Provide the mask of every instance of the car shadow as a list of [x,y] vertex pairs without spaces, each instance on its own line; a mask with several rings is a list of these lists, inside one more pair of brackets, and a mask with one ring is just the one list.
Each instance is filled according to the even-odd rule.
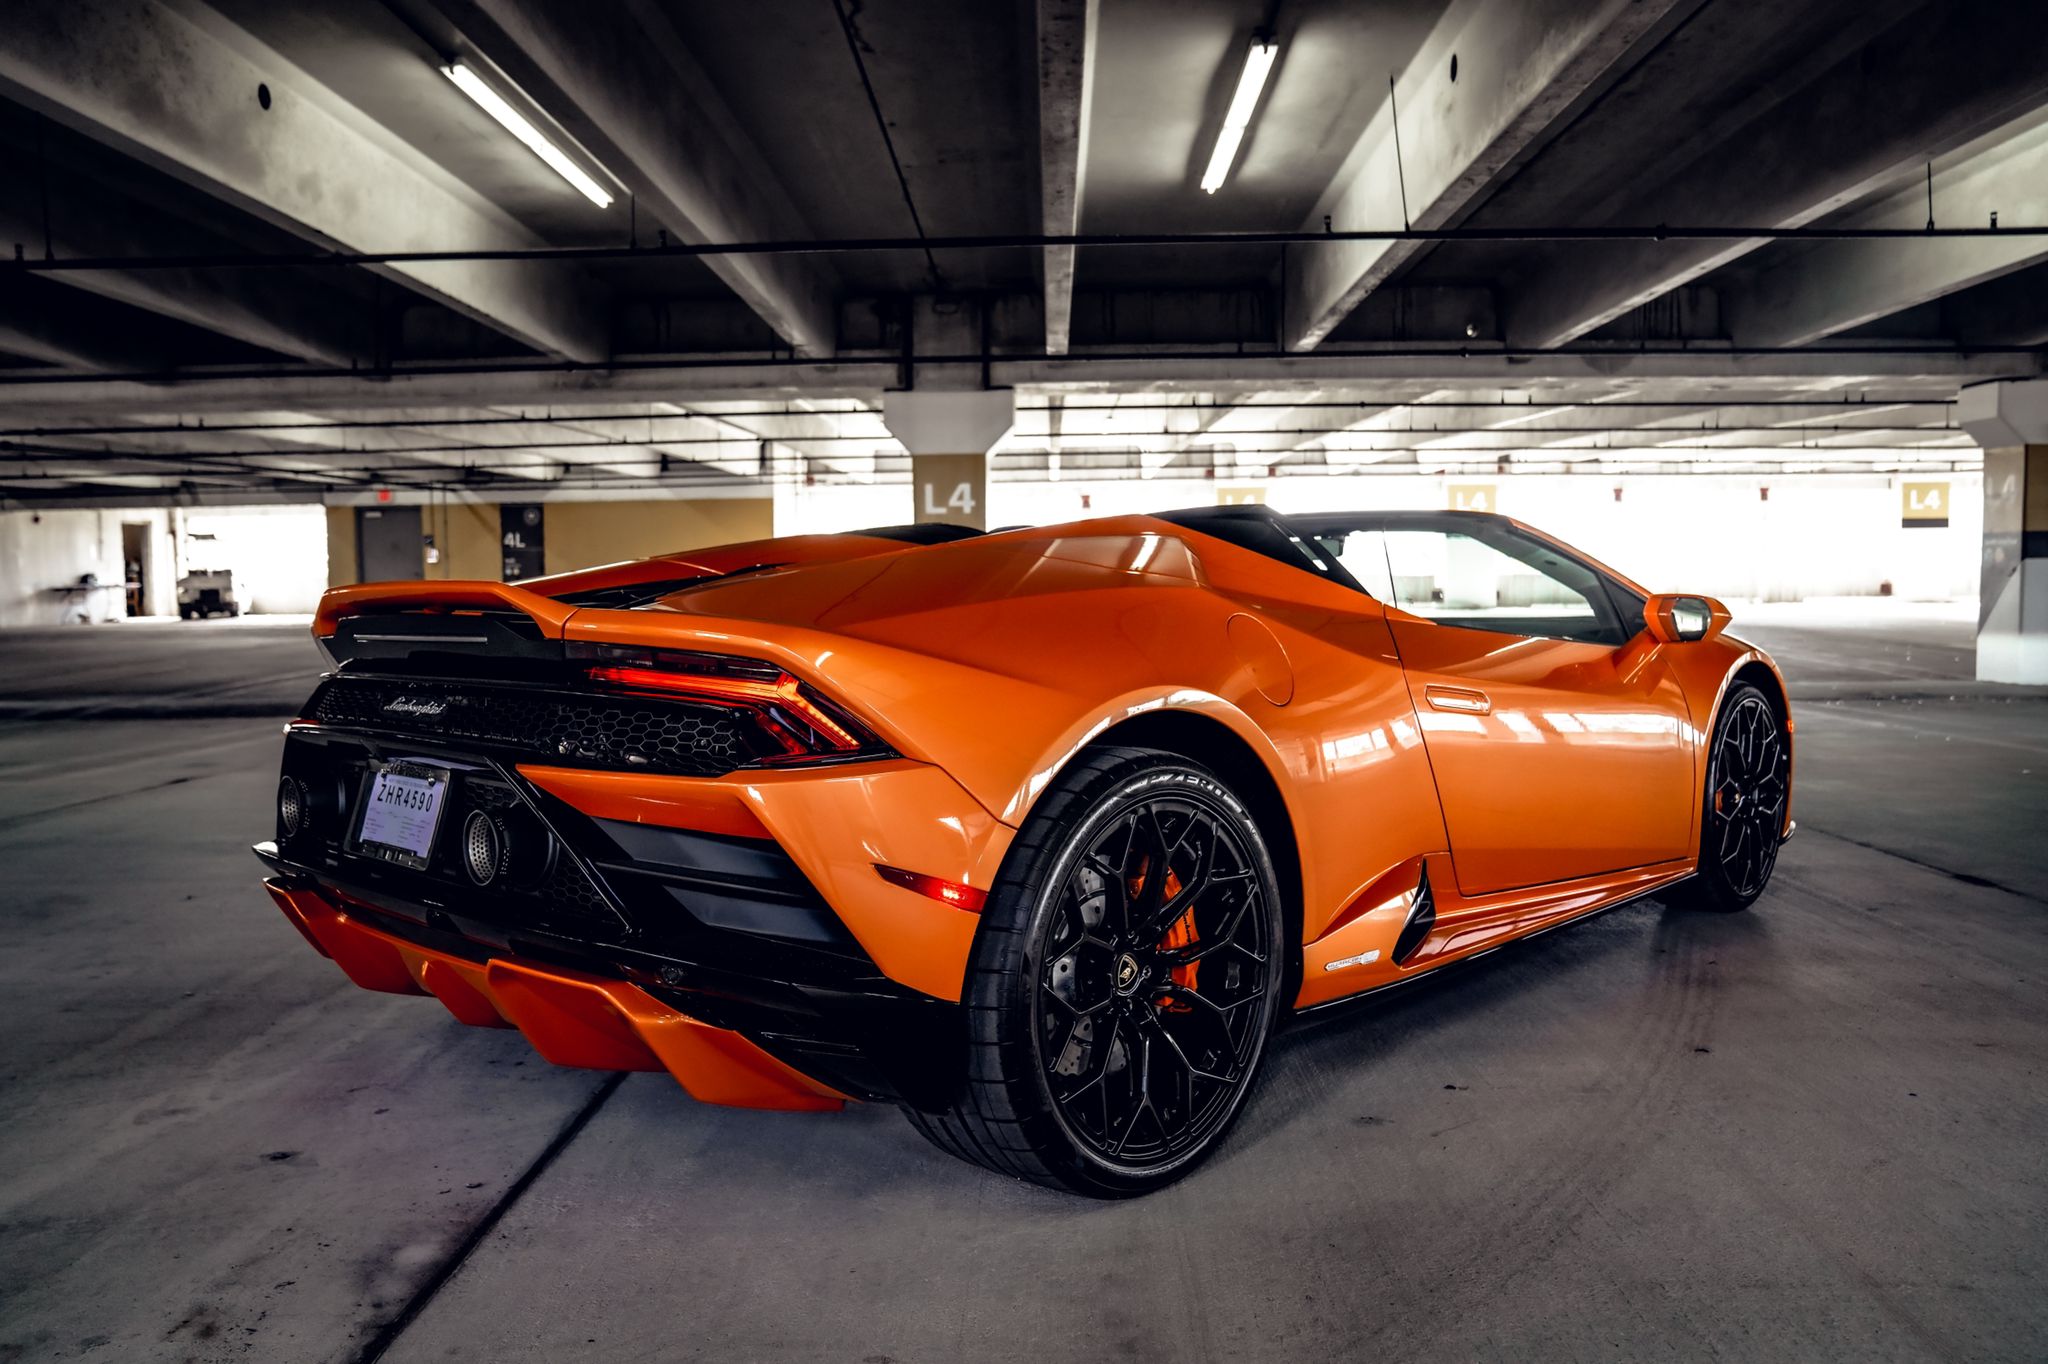
[[1265,1073],[1230,1139],[1212,1164],[1227,1165],[1231,1151],[1259,1143],[1326,1108],[1325,1085],[1274,1083],[1277,1074],[1346,1072],[1379,1066],[1407,1049],[1506,1011],[1536,990],[1611,991],[1621,963],[1646,956],[1660,957],[1671,966],[1737,944],[1767,945],[1771,931],[1767,918],[1755,913],[1720,914],[1680,908],[1649,895],[1417,977],[1408,982],[1289,1019],[1270,1044]]

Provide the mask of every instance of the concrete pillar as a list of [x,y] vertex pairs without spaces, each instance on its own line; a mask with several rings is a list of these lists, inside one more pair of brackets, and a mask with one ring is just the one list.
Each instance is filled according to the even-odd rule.
[[1983,545],[1976,671],[1979,680],[2048,685],[2048,380],[2000,381],[1965,389],[1959,397],[1958,421],[1985,449]]
[[987,530],[987,453],[1014,425],[1014,394],[1007,390],[909,390],[884,393],[884,426],[912,455],[913,520],[918,523],[945,522]]

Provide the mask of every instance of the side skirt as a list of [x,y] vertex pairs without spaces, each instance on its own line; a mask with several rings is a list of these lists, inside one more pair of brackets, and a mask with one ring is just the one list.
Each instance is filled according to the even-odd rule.
[[1572,927],[1651,897],[1686,878],[1679,876],[1651,888],[1556,921],[1504,940],[1430,965],[1395,980],[1351,994],[1294,1009],[1287,1017],[1289,1022],[1330,1014],[1379,999],[1405,987],[1432,980],[1455,968],[1473,963],[1505,949],[1517,946],[1561,929]]

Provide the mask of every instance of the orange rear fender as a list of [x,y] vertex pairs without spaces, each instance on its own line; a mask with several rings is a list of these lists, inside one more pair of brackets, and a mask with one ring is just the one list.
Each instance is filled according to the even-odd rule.
[[746,837],[770,837],[788,854],[885,976],[937,998],[958,1001],[979,915],[883,880],[878,863],[986,891],[992,887],[1015,830],[990,814],[960,783],[936,767],[904,759],[807,769],[745,769],[720,778],[689,778],[528,766],[519,772],[540,788],[594,817]]

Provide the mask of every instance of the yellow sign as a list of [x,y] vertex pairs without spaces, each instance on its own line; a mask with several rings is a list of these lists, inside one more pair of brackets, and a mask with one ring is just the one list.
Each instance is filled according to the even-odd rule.
[[1453,483],[1447,485],[1448,505],[1451,510],[1490,513],[1497,511],[1497,485],[1490,483]]
[[943,522],[986,530],[987,457],[975,454],[930,454],[911,457],[915,523]]
[[1948,481],[1902,481],[1902,525],[1907,528],[1939,528],[1949,525],[1951,488]]
[[1216,490],[1218,506],[1249,505],[1263,505],[1266,500],[1266,489],[1262,486],[1227,486],[1219,485]]

